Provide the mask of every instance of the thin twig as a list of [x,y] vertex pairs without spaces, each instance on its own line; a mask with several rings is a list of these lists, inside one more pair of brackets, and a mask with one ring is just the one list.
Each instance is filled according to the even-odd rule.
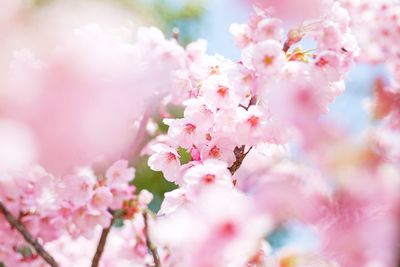
[[58,265],[54,258],[48,253],[35,237],[32,236],[32,235],[24,225],[22,222],[12,215],[10,211],[4,206],[2,202],[0,202],[0,211],[11,226],[14,228],[24,237],[25,241],[29,243],[35,250],[38,254],[40,256],[51,266],[54,267],[58,267]]
[[146,245],[151,254],[153,258],[154,263],[154,267],[161,267],[160,259],[158,254],[156,246],[151,242],[149,231],[148,218],[149,215],[147,211],[145,211],[143,212],[144,224],[144,231],[146,239]]
[[96,251],[96,252],[93,258],[91,266],[93,267],[97,267],[98,266],[102,255],[106,244],[107,238],[109,234],[115,219],[115,218],[114,214],[113,216],[108,227],[103,229]]

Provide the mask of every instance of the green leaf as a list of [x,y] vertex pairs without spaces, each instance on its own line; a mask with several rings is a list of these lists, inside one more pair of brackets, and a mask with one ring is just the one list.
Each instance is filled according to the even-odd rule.
[[192,158],[191,155],[188,150],[185,149],[181,147],[179,147],[178,150],[178,152],[180,156],[180,161],[181,165],[185,164],[191,161]]
[[147,164],[148,157],[142,157],[136,167],[136,176],[132,183],[136,188],[138,193],[139,192],[144,189],[150,191],[154,196],[153,202],[148,206],[152,211],[156,212],[159,210],[161,203],[164,198],[164,194],[177,188],[175,184],[167,181],[163,176],[162,172],[156,172],[150,169]]

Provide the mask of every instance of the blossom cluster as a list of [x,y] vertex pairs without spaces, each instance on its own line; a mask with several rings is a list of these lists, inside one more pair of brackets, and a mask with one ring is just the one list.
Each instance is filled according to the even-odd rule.
[[[389,74],[389,81],[383,81],[381,77],[377,79],[375,87],[375,99],[373,105],[373,112],[375,117],[381,119],[386,117],[386,122],[397,129],[399,126],[399,109],[400,67],[399,46],[397,44],[400,32],[400,13],[398,1],[377,1],[373,2],[363,1],[341,1],[343,5],[349,12],[352,18],[351,26],[356,34],[359,45],[363,48],[359,60],[360,62],[383,66]],[[363,22],[367,19],[374,22],[367,25]]]
[[[35,167],[28,173],[20,176],[8,177],[3,176],[0,182],[0,200],[12,213],[17,215],[33,236],[40,236],[41,242],[46,243],[58,242],[63,236],[92,238],[98,232],[96,226],[109,227],[114,211],[125,208],[125,212],[131,209],[139,210],[146,208],[152,197],[148,191],[142,191],[135,196],[135,187],[128,184],[135,177],[135,169],[128,166],[128,161],[119,160],[107,169],[104,177],[97,178],[91,169],[83,169],[71,174],[61,177],[55,177],[39,166]],[[8,265],[13,266],[21,260],[29,263],[38,256],[27,248],[22,239],[6,222],[2,220],[1,229],[1,236],[13,236],[1,245],[2,261]],[[26,252],[17,257],[18,250],[28,249]],[[136,202],[128,208],[127,204],[132,201]]]
[[[396,259],[398,197],[397,193],[399,188],[397,160],[390,155],[399,148],[383,150],[382,143],[391,144],[397,141],[378,135],[382,130],[373,129],[357,143],[335,124],[322,122],[319,118],[328,111],[328,106],[345,88],[344,81],[359,52],[356,38],[352,33],[349,14],[338,2],[323,1],[324,11],[289,30],[285,39],[282,19],[271,17],[267,11],[256,9],[248,24],[233,24],[231,28],[236,44],[242,51],[241,62],[233,62],[218,55],[211,57],[207,55],[198,56],[190,63],[186,83],[190,97],[185,102],[184,118],[163,120],[169,127],[168,133],[149,147],[153,152],[149,159],[149,166],[157,171],[162,171],[167,179],[179,185],[178,189],[167,194],[160,211],[161,217],[155,234],[162,246],[167,248],[166,266],[313,266],[370,266],[394,266]],[[312,228],[320,243],[314,251],[282,249],[275,257],[262,239],[283,223],[295,220]],[[286,149],[292,141],[299,141],[303,156],[318,167],[314,169],[293,162],[288,151],[281,152],[279,147]],[[182,148],[191,153],[191,162],[181,165],[178,150]],[[306,39],[312,39],[315,46],[306,51],[301,47]],[[193,43],[187,49],[192,49],[202,43]],[[367,233],[368,229],[375,229],[376,234]],[[180,228],[179,233],[173,231],[177,224]],[[234,201],[239,194],[243,200]],[[246,156],[240,170],[236,172]],[[229,199],[226,204],[223,196]]]
[[[344,89],[344,78],[358,52],[354,37],[350,33],[348,19],[344,10],[336,2],[322,15],[323,21],[307,21],[302,25],[289,31],[286,42],[283,35],[284,30],[282,21],[268,16],[265,12],[259,11],[252,17],[249,24],[241,25],[234,24],[231,28],[237,44],[242,50],[241,62],[233,62],[218,55],[210,56],[202,53],[205,49],[202,42],[192,44],[188,46],[189,53],[197,52],[191,58],[184,82],[190,95],[184,103],[185,107],[183,119],[167,119],[163,122],[169,126],[167,137],[152,147],[155,153],[150,159],[149,164],[155,170],[162,170],[167,179],[181,184],[177,148],[181,147],[190,151],[193,161],[204,161],[210,159],[223,160],[229,168],[235,161],[235,148],[245,147],[249,148],[263,142],[278,144],[286,144],[300,129],[308,127],[310,123],[328,110],[328,106]],[[316,43],[315,53],[298,47],[288,52],[290,47],[308,37],[313,38]]]
[[[31,31],[17,22],[19,6],[9,1],[10,9],[0,19],[0,34],[15,42],[0,44],[7,56],[1,58],[0,70],[7,75],[0,78],[0,176],[0,237],[7,236],[0,244],[0,266],[56,266],[38,250],[38,246],[52,255],[59,266],[250,267],[340,267],[395,267],[398,263],[400,196],[400,96],[398,88],[398,48],[396,44],[399,4],[388,0],[371,2],[359,0],[301,0],[298,9],[288,10],[288,1],[271,1],[255,8],[247,24],[233,24],[230,29],[242,56],[238,62],[216,55],[207,55],[207,42],[200,40],[183,47],[173,38],[168,40],[157,28],[117,27],[122,21],[101,25],[91,23],[82,27],[63,25],[61,37],[36,18],[30,18],[41,30],[39,44],[29,43],[23,48],[14,45],[24,39],[18,33]],[[339,125],[324,117],[334,99],[345,91],[345,82],[351,69],[358,63],[386,64],[393,80],[376,79],[370,112],[378,122],[360,135],[350,134]],[[138,191],[132,184],[136,174],[133,164],[141,154],[148,154],[148,166],[177,186],[166,194],[156,215],[148,209],[153,196],[146,190]],[[282,229],[298,224],[308,233],[307,241],[277,245],[272,240]],[[153,119],[161,116],[168,129],[165,135],[153,130],[154,139],[144,137],[154,127]],[[180,118],[170,117],[167,111],[170,105],[182,106],[183,114]],[[16,24],[15,33],[2,26]],[[26,231],[36,238],[36,243],[26,238]],[[376,24],[364,25],[366,19],[375,19]]]
[[[143,232],[143,218],[135,215],[145,210],[152,199],[152,194],[145,190],[137,191],[131,183],[135,176],[135,170],[125,158],[134,159],[131,153],[140,148],[141,138],[140,120],[145,120],[170,90],[175,70],[184,67],[182,60],[185,50],[174,40],[167,40],[159,29],[114,22],[120,14],[107,5],[108,16],[101,11],[102,6],[91,5],[76,13],[72,12],[73,5],[56,3],[43,9],[47,17],[30,15],[27,5],[17,1],[5,1],[0,20],[1,50],[0,107],[0,201],[39,243],[55,254],[56,260],[63,266],[70,266],[82,260],[89,262],[94,254],[102,228],[107,228],[117,219],[123,221],[124,225],[120,230],[129,233],[121,239],[114,237],[114,243],[121,247],[125,239],[131,241],[124,248],[137,249],[137,254],[121,258],[129,263],[136,262],[142,266],[149,256],[145,248],[146,239]],[[6,215],[0,214],[0,237],[9,236],[0,243],[0,263],[6,266],[46,266],[38,253],[6,219]],[[84,19],[78,12],[88,15],[92,9],[97,11],[91,15],[99,17],[98,24],[88,23],[74,24],[70,14],[74,14],[74,19]],[[83,251],[79,246],[68,252],[68,247],[79,239],[82,245],[90,243],[93,249]],[[24,39],[34,33],[37,39]],[[135,232],[129,228],[137,224]],[[152,75],[158,75],[158,80],[152,79]],[[20,16],[29,21],[20,21]]]

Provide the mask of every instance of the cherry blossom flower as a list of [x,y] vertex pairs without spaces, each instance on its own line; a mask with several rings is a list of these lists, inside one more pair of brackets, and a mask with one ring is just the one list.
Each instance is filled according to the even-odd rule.
[[258,23],[257,28],[255,32],[255,41],[257,42],[261,42],[267,40],[277,40],[278,42],[282,40],[283,36],[283,30],[282,21],[278,19],[272,18],[265,18]]
[[230,31],[234,37],[235,39],[235,45],[240,48],[244,48],[251,44],[252,40],[251,32],[250,27],[246,24],[241,24],[233,23],[230,27]]
[[[231,264],[242,266],[246,260],[252,256],[253,249],[257,248],[264,235],[270,228],[268,218],[259,217],[255,214],[250,200],[243,195],[230,189],[217,186],[203,192],[198,198],[182,210],[173,213],[159,220],[156,230],[158,229],[154,234],[160,244],[165,244],[174,249],[171,255],[172,259],[177,266],[217,266]],[[169,233],[176,223],[179,223],[181,231],[172,235]],[[177,255],[173,252],[184,254]],[[232,255],[228,257],[224,257],[224,255]],[[195,227],[196,231],[191,230]]]
[[235,144],[232,139],[226,138],[221,138],[213,140],[206,145],[202,147],[201,152],[201,158],[202,160],[211,159],[223,160],[229,164],[231,164],[235,161],[235,157],[233,151]]
[[107,183],[112,186],[125,185],[134,178],[135,174],[135,169],[133,168],[128,167],[128,161],[124,160],[118,160],[112,165],[108,168],[106,173],[105,175],[107,179]]
[[184,175],[183,179],[186,184],[190,186],[191,185],[212,185],[216,184],[223,185],[227,185],[228,187],[232,187],[232,180],[231,175],[228,170],[227,165],[224,161],[220,161],[211,159],[205,161],[201,164],[194,166],[187,171]]
[[268,40],[263,42],[262,42],[255,45],[253,51],[253,64],[255,69],[260,73],[267,77],[271,77],[274,75],[279,73],[285,64],[286,61],[285,56],[280,43],[276,41],[272,40]]
[[179,178],[179,171],[180,163],[179,159],[180,157],[176,150],[166,145],[162,144],[156,144],[152,146],[152,150],[156,153],[151,155],[148,161],[150,168],[156,171],[162,171],[167,179],[170,181],[177,181]]
[[239,99],[232,84],[225,78],[220,76],[213,76],[203,81],[202,89],[204,97],[213,107],[221,109],[227,109],[235,107],[239,104]]
[[265,134],[266,128],[265,129],[266,122],[264,118],[263,114],[256,106],[251,106],[248,110],[242,109],[244,108],[239,108],[238,121],[236,128],[237,140],[246,144],[250,145],[254,145],[258,143],[262,140]]

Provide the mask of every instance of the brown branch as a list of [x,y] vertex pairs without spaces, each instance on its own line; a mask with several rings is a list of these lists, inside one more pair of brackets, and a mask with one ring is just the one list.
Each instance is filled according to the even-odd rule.
[[0,202],[0,211],[11,226],[12,227],[16,229],[24,238],[26,242],[28,242],[43,259],[45,261],[51,266],[54,267],[58,267],[58,265],[54,258],[48,253],[35,237],[32,236],[32,235],[24,225],[21,221],[14,217],[8,209],[4,206],[2,202]]
[[288,41],[287,40],[284,44],[283,50],[285,53],[288,52],[288,51],[290,48],[291,47]]
[[108,236],[110,232],[115,219],[115,218],[114,214],[110,222],[110,225],[106,228],[104,228],[101,234],[101,235],[94,257],[93,257],[91,266],[93,267],[97,267],[98,266],[105,247]]
[[245,147],[244,145],[240,147],[237,147],[234,149],[234,153],[236,158],[235,162],[228,168],[232,175],[240,168],[245,158],[250,151],[251,151],[252,147],[246,152],[245,151]]
[[152,256],[153,257],[154,265],[153,267],[161,267],[160,259],[158,254],[156,246],[151,242],[150,238],[148,220],[149,213],[146,211],[143,212],[144,224],[144,231],[146,239],[146,245]]

